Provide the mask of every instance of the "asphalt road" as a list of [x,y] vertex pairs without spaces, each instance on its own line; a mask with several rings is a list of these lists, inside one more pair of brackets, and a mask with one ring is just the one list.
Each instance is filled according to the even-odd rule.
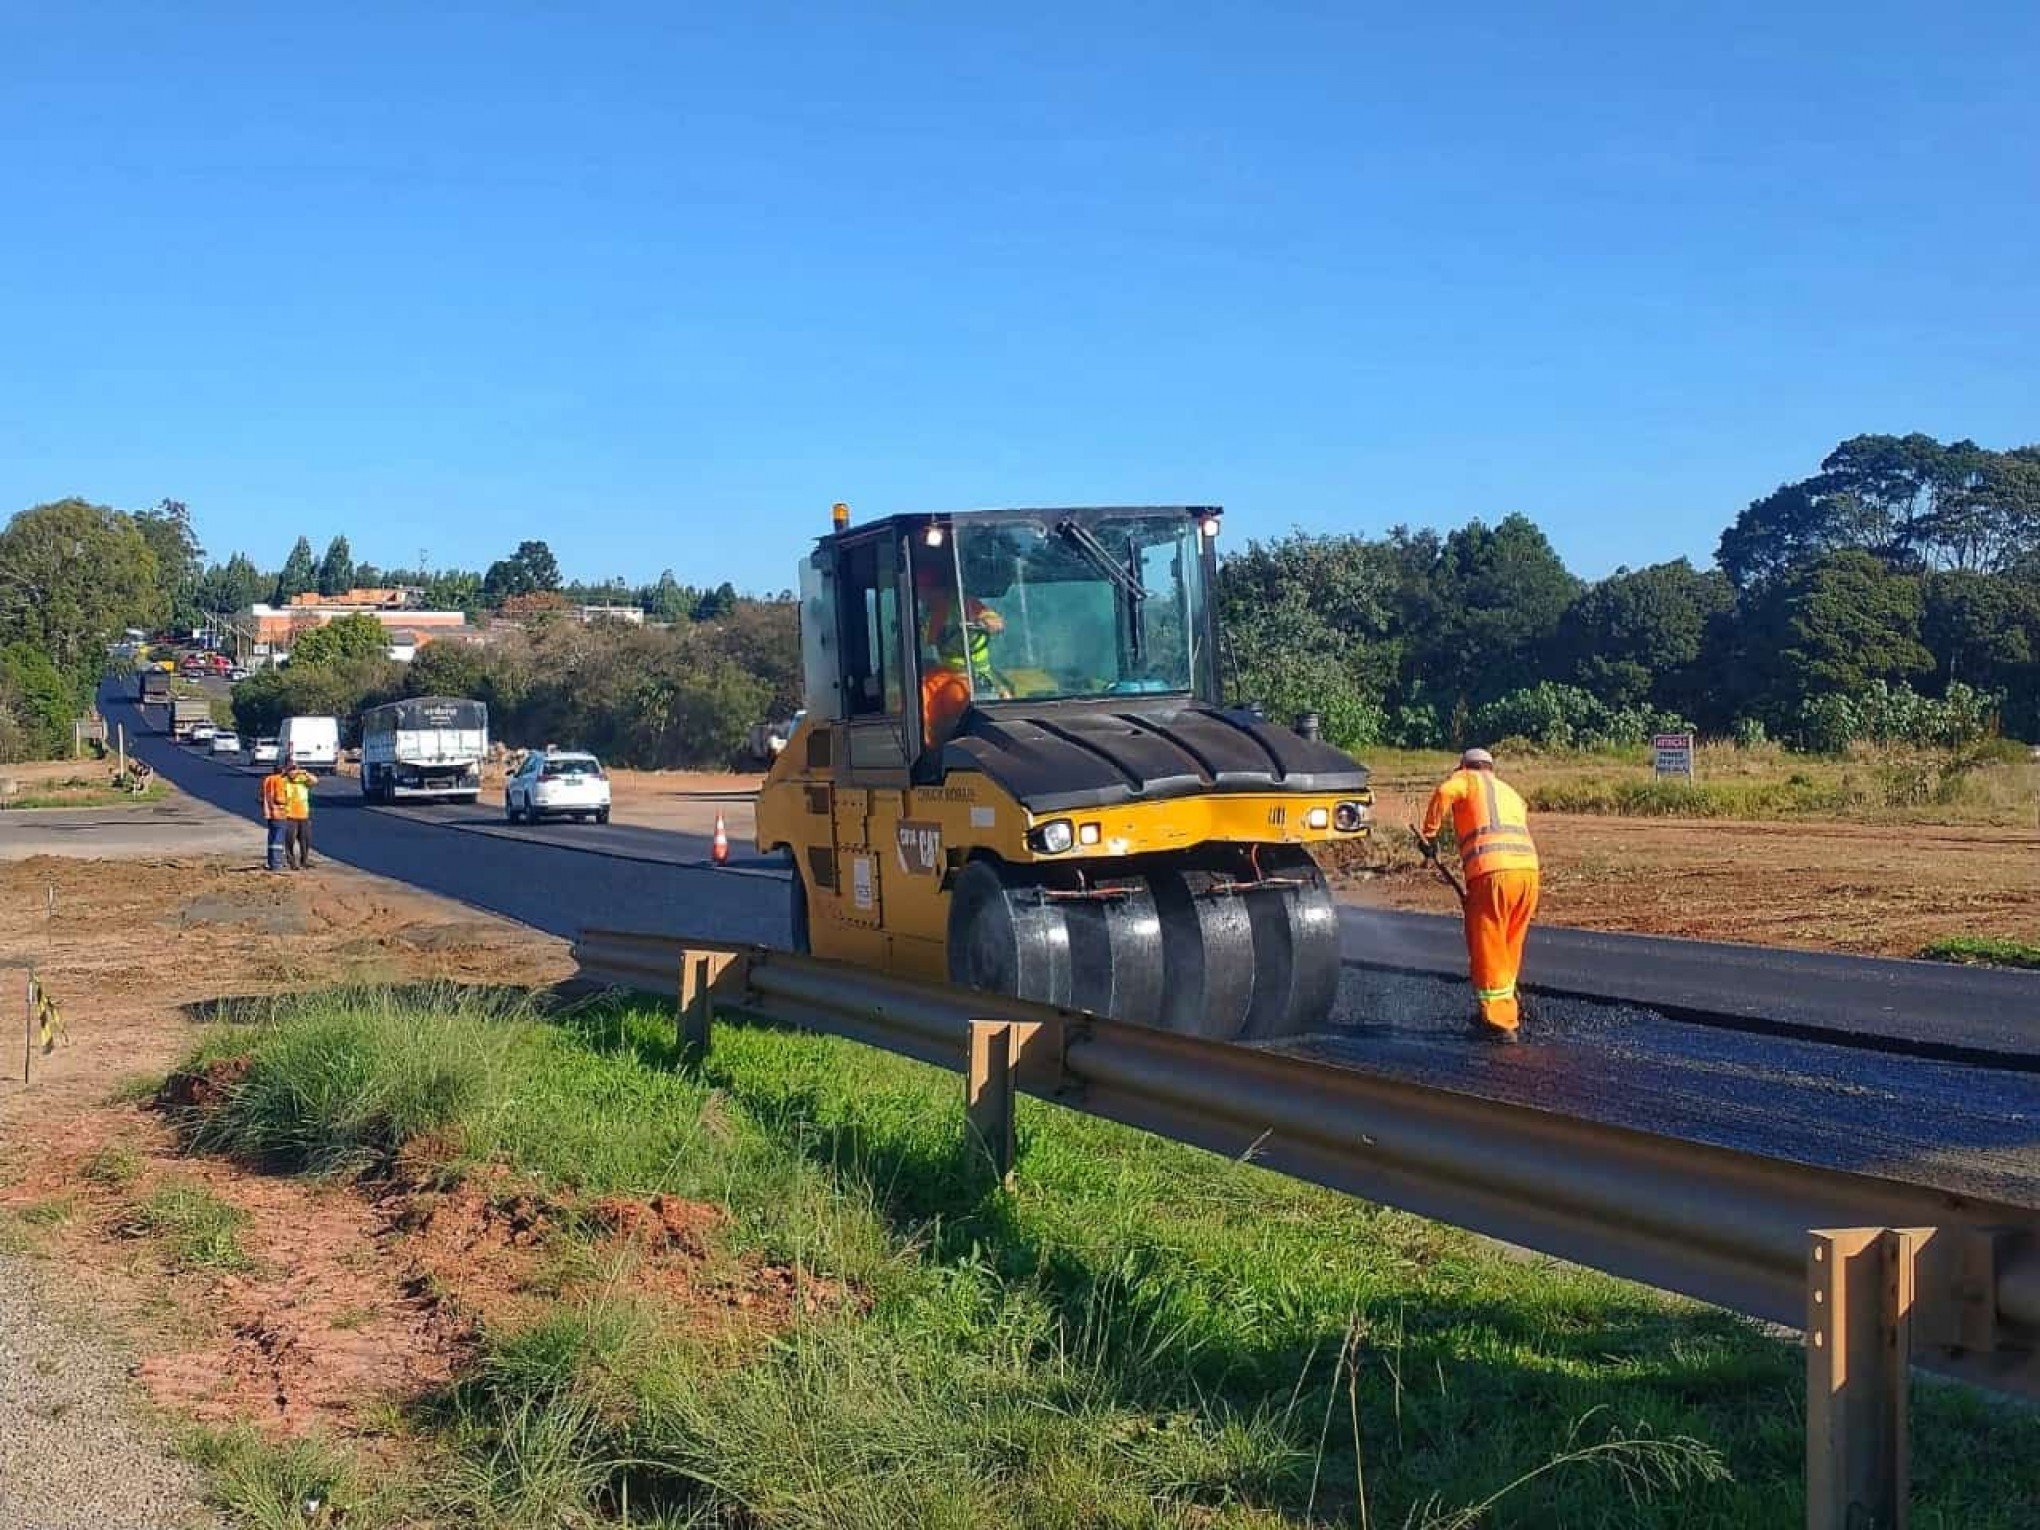
[[[1531,934],[1525,987],[1547,1002],[1583,999],[1634,1006],[1677,1020],[1954,1061],[2040,1069],[2040,974],[1542,927]],[[775,944],[786,940],[788,895],[785,862],[740,852],[729,870],[710,866],[706,837],[616,823],[509,825],[496,810],[449,805],[373,806],[363,804],[351,779],[322,780],[316,795],[314,850],[568,937],[590,925]],[[1463,981],[1466,960],[1456,919],[1348,906],[1341,909],[1343,959],[1360,967]],[[252,819],[256,812],[256,771],[215,762],[156,735],[140,734],[133,747],[185,791]],[[134,722],[133,707],[109,703],[109,720]]]

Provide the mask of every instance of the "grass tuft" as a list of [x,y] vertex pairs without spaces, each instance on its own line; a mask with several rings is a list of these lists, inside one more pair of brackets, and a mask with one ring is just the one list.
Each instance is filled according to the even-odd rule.
[[1918,952],[1922,959],[1965,964],[2040,970],[2040,945],[2003,938],[1970,936],[1948,936],[1930,942]]
[[143,1199],[129,1206],[116,1222],[116,1230],[124,1236],[150,1238],[159,1244],[169,1266],[175,1270],[248,1268],[251,1262],[239,1244],[240,1235],[249,1220],[247,1213],[200,1184],[172,1180],[159,1185]]
[[277,1442],[244,1425],[225,1429],[193,1427],[176,1442],[179,1454],[208,1473],[211,1500],[249,1530],[303,1530],[308,1525],[346,1525],[352,1530],[372,1530],[399,1522],[392,1489],[379,1493],[370,1487],[371,1478],[345,1449],[317,1438]]

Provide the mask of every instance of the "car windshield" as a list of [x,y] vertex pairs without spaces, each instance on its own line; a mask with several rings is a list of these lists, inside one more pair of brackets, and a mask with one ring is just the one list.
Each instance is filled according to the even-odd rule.
[[[975,701],[1088,698],[1154,693],[1215,694],[1215,672],[1208,648],[1204,553],[1198,520],[1181,513],[1140,516],[1048,512],[1039,516],[955,524],[953,573],[933,557],[934,576],[918,578],[923,663],[965,673]],[[961,586],[960,604],[950,594],[952,576]]]

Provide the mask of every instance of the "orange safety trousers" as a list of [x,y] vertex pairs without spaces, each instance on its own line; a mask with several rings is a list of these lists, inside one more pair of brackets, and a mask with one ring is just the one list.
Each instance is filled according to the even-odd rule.
[[1467,880],[1464,920],[1472,986],[1483,1022],[1513,1032],[1520,1022],[1516,985],[1527,935],[1539,901],[1540,879],[1536,868],[1499,870]]

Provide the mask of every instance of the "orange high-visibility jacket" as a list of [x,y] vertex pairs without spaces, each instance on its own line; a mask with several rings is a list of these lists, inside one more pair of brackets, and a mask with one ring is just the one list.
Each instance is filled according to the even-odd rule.
[[1520,795],[1491,771],[1464,768],[1455,771],[1436,789],[1426,809],[1420,831],[1425,839],[1435,839],[1448,808],[1452,814],[1460,859],[1469,880],[1507,870],[1537,870],[1540,862],[1528,827],[1526,806]]
[[269,820],[288,818],[288,777],[280,770],[264,777],[261,783],[261,806],[264,819]]

